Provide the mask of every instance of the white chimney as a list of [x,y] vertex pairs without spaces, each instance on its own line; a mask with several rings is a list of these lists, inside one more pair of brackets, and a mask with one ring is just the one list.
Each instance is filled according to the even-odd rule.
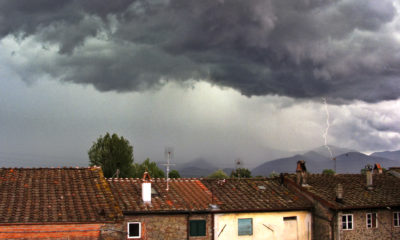
[[343,188],[342,184],[338,183],[340,184],[337,184],[336,189],[336,201],[339,202],[343,202]]
[[147,173],[149,172],[145,172],[143,176],[142,183],[142,199],[144,203],[151,203],[151,179],[149,174]]

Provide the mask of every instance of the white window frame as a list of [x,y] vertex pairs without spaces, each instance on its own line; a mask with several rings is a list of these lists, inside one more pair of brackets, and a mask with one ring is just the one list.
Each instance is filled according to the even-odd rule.
[[[378,228],[378,214],[374,212],[370,212],[372,213],[367,213],[366,216],[366,227],[369,228]],[[375,215],[375,227],[373,227],[373,219],[372,217],[374,213]],[[368,223],[369,218],[370,216],[371,223]]]
[[[341,217],[341,226],[342,230],[353,230],[354,228],[354,219],[353,214],[343,214]],[[351,228],[348,228],[348,225],[350,221],[351,223]],[[343,221],[343,217],[346,217],[346,221],[344,223]],[[346,228],[343,228],[343,223],[347,224],[346,225]],[[351,221],[348,220],[348,217],[351,216]]]
[[[141,222],[128,222],[127,225],[127,235],[128,239],[137,239],[141,238]],[[129,225],[131,224],[138,224],[139,226],[139,236],[128,236],[130,235],[129,232]]]
[[[400,227],[400,212],[393,212],[393,226],[396,227]],[[397,223],[396,225],[395,219],[395,215],[397,215]]]

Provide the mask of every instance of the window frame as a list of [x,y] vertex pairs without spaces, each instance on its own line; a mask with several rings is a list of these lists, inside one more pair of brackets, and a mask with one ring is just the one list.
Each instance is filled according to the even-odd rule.
[[[393,212],[393,226],[396,227],[400,227],[400,212]],[[397,216],[397,219],[395,219],[395,216]],[[396,223],[397,220],[397,225]]]
[[[128,222],[127,225],[127,238],[130,239],[137,239],[141,238],[141,222]],[[139,228],[139,232],[138,236],[130,236],[130,233],[129,228],[130,224],[138,224]]]
[[[367,213],[366,216],[366,227],[369,228],[378,228],[378,214],[375,212],[369,212],[371,213]],[[373,220],[373,215],[375,215],[375,225],[374,227]],[[369,219],[370,216],[371,220],[370,218],[371,222],[370,224],[368,223]]]
[[[207,236],[207,223],[205,219],[193,219],[189,220],[189,236],[192,237],[202,237]],[[191,232],[192,227],[191,223],[197,223],[195,222],[200,223],[200,222],[204,223],[204,235],[192,235],[192,230]]]
[[[253,234],[253,218],[238,218],[238,236],[252,236]],[[239,223],[240,225],[240,220],[250,220],[251,227],[251,231],[250,234],[245,233],[247,234],[244,234],[242,233],[241,235],[240,230]]]
[[[341,217],[341,229],[344,230],[353,230],[354,228],[354,218],[353,214],[343,214]],[[349,224],[351,222],[351,229],[350,227],[349,229]],[[345,217],[345,222],[343,221],[343,217]],[[351,217],[351,221],[350,221],[349,222],[349,217]],[[344,227],[344,223],[346,227],[345,229]]]

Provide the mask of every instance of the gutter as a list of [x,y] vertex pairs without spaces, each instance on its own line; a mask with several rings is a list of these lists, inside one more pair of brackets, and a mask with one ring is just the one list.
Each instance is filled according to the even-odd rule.
[[192,211],[183,210],[175,211],[166,210],[160,211],[123,211],[124,216],[125,215],[135,215],[154,214],[172,214],[170,215],[179,214],[199,214],[220,213],[247,213],[247,212],[251,213],[258,212],[262,213],[273,212],[278,212],[299,211],[308,211],[313,209],[313,205],[309,207],[297,208],[288,208],[266,209],[234,209],[218,210],[214,210]]

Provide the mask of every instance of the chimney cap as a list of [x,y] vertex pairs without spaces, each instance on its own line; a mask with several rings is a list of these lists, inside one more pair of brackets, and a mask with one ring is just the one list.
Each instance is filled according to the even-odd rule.
[[147,172],[148,171],[144,172],[142,180],[144,181],[142,182],[151,182],[151,178],[149,173]]
[[375,163],[374,166],[374,172],[381,173],[382,173],[383,170],[380,164],[379,163]]
[[305,161],[303,160],[301,160],[297,162],[297,165],[296,172],[300,172],[307,171],[305,164]]
[[367,164],[365,167],[365,168],[367,171],[371,171],[373,169],[372,166],[373,165]]

